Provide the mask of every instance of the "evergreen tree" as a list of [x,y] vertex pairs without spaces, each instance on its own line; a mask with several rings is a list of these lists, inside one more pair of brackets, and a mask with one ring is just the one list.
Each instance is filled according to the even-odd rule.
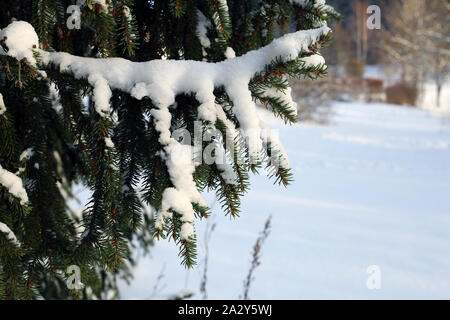
[[[194,220],[208,217],[208,209],[201,195],[202,190],[215,190],[227,215],[238,218],[241,198],[249,188],[249,174],[265,166],[276,182],[286,186],[293,179],[281,145],[258,118],[255,103],[260,103],[288,123],[297,122],[297,107],[290,96],[288,77],[315,78],[326,74],[326,66],[318,50],[332,38],[326,21],[340,18],[338,13],[323,0],[88,0],[84,1],[6,0],[0,6],[0,169],[0,298],[14,299],[53,298],[112,298],[117,292],[116,279],[130,277],[131,252],[137,245],[147,250],[154,236],[173,239],[179,246],[181,263],[190,268],[196,262],[196,246]],[[71,208],[74,185],[82,185],[92,192],[82,216]],[[80,268],[84,290],[67,290],[67,268],[74,265]],[[211,162],[203,161],[202,155],[209,152]],[[181,139],[186,134],[200,139]]]

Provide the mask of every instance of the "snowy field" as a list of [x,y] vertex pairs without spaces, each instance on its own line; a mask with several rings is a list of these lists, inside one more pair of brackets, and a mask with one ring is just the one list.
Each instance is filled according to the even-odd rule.
[[[252,191],[243,199],[241,219],[233,220],[225,217],[216,205],[212,219],[218,225],[211,237],[208,279],[208,291],[210,299],[237,299],[243,293],[243,282],[249,267],[251,249],[268,216],[272,214],[272,232],[263,249],[262,265],[256,270],[254,282],[250,291],[250,299],[412,299],[450,298],[450,122],[445,113],[434,113],[406,107],[394,107],[380,104],[334,103],[331,123],[327,126],[316,126],[302,123],[289,127],[264,112],[263,117],[270,126],[278,129],[295,171],[295,182],[287,189],[273,185],[264,175],[252,178]],[[199,267],[187,272],[180,264],[177,248],[171,243],[159,240],[151,250],[153,257],[141,259],[135,271],[135,280],[129,285],[121,284],[122,299],[145,299],[166,297],[186,289],[198,294],[204,253],[204,233],[207,221],[196,224],[199,237]],[[367,277],[366,268],[375,264],[381,268],[381,290],[369,290],[366,286]],[[159,274],[165,265],[164,277],[160,283],[163,288],[153,295],[153,287]],[[210,204],[214,201],[214,196],[208,196]]]

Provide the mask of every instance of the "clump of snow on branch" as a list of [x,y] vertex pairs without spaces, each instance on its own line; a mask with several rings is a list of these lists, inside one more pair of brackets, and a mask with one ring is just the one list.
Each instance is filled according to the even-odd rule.
[[31,159],[31,158],[34,154],[33,148],[29,148],[27,149],[21,153],[20,158],[19,156],[19,161],[27,161]]
[[132,16],[131,11],[129,7],[124,5],[123,7],[123,11],[128,22],[130,22],[132,20]]
[[325,65],[325,60],[322,55],[318,54],[315,54],[310,56],[301,58],[300,60],[304,62],[304,66],[307,67],[312,67],[320,65]]
[[0,41],[3,41],[4,45],[0,46],[0,54],[6,54],[17,59],[19,61],[25,58],[30,64],[34,66],[36,65],[36,61],[34,57],[33,50],[37,48],[39,44],[39,40],[37,35],[32,25],[27,22],[21,21],[14,21],[4,29],[0,30]]
[[164,147],[166,154],[166,163],[170,177],[174,187],[168,188],[163,192],[161,209],[158,215],[155,225],[156,229],[162,229],[164,225],[164,220],[172,216],[170,209],[174,210],[181,215],[181,220],[183,224],[180,235],[183,239],[187,239],[193,235],[193,228],[192,224],[195,218],[195,215],[192,203],[197,203],[202,206],[207,206],[205,202],[197,188],[193,178],[195,167],[192,157],[192,146],[181,145],[178,141],[171,137],[170,127],[171,121],[171,115],[168,108],[158,110],[152,110],[151,112],[155,120],[155,127],[160,133],[160,142]]
[[209,28],[213,28],[211,23],[205,15],[199,10],[197,10],[197,14],[198,22],[196,31],[200,41],[201,45],[205,48],[209,48],[211,45],[210,39],[207,37],[207,33]]
[[98,114],[103,117],[109,117],[110,111],[110,100],[112,93],[109,85],[107,80],[100,74],[97,73],[93,73],[88,76],[88,80],[90,84],[94,87],[93,98],[95,105],[95,109]]
[[17,239],[15,235],[9,227],[5,224],[1,222],[0,223],[0,232],[4,233],[8,239],[14,243],[17,247],[20,247],[21,244],[20,243]]
[[[31,158],[34,154],[33,148],[29,148],[22,152],[19,158],[19,161],[22,163],[30,160]],[[15,174],[17,176],[21,174],[26,170],[24,166],[21,166]]]
[[[281,100],[287,107],[289,111],[293,114],[297,115],[298,111],[298,107],[297,103],[293,100],[292,95],[292,91],[291,87],[286,87],[288,88],[282,91],[275,88],[269,87],[271,88],[266,88],[264,91],[263,97],[266,98],[276,98]],[[288,80],[285,77],[286,81]]]
[[7,111],[6,108],[3,98],[3,96],[0,92],[0,116],[4,114]]
[[52,107],[57,113],[61,112],[63,108],[61,104],[60,98],[59,91],[55,83],[53,83],[53,82],[49,84],[49,96],[51,103]]
[[[128,93],[139,100],[148,96],[156,107],[152,112],[155,127],[160,135],[159,141],[165,150],[162,156],[166,163],[173,186],[163,192],[162,207],[158,215],[156,227],[163,228],[165,218],[172,216],[171,210],[178,212],[183,222],[181,235],[185,240],[193,235],[193,224],[195,214],[192,203],[207,207],[196,186],[192,176],[196,167],[191,155],[194,153],[191,146],[183,146],[176,140],[171,137],[171,115],[169,108],[175,105],[175,96],[185,93],[194,93],[200,105],[198,109],[198,120],[214,123],[219,119],[226,118],[221,106],[215,103],[214,88],[223,87],[233,103],[231,111],[236,117],[240,126],[238,130],[231,121],[224,121],[229,129],[239,132],[245,137],[251,160],[258,159],[264,146],[269,145],[277,147],[277,158],[281,159],[277,166],[289,170],[289,163],[279,140],[268,132],[269,130],[259,118],[256,105],[248,86],[251,79],[258,73],[264,72],[267,65],[277,58],[285,62],[297,59],[300,53],[311,53],[309,47],[331,32],[327,25],[316,29],[295,32],[277,39],[267,46],[238,57],[217,63],[194,61],[153,60],[148,62],[134,62],[120,58],[99,59],[79,57],[64,53],[39,51],[41,58],[40,64],[44,66],[53,65],[59,68],[60,72],[72,74],[76,79],[86,79],[94,87],[93,96],[96,110],[102,117],[109,117],[110,110],[111,89],[118,89]],[[303,58],[306,64],[323,64],[323,59],[314,54],[311,58]],[[228,182],[232,182],[229,167],[223,164],[220,169]],[[286,91],[282,96],[293,110],[297,108]],[[37,35],[32,28],[26,27],[28,39],[37,39]],[[13,37],[9,39],[11,47],[16,47],[15,42],[22,43],[20,38]],[[32,56],[31,41],[23,55]],[[230,58],[234,55],[231,48],[227,54]],[[272,94],[281,96],[281,92]],[[179,161],[180,157],[187,161]],[[109,146],[114,146],[106,141]]]
[[6,170],[1,166],[0,167],[0,185],[4,186],[11,194],[19,199],[20,199],[20,203],[23,205],[27,203],[28,201],[28,196],[26,191],[23,186],[23,184],[21,178],[20,178],[14,174]]
[[227,59],[231,59],[236,57],[235,51],[230,47],[227,47],[226,51],[225,49],[225,56]]

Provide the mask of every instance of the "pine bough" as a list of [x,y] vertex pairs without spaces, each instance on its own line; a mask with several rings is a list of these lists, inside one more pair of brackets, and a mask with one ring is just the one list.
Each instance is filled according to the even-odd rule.
[[[92,189],[92,197],[82,216],[78,217],[77,228],[67,236],[56,233],[55,238],[63,237],[67,244],[67,250],[58,261],[63,266],[91,261],[94,268],[96,254],[102,257],[100,265],[112,270],[128,256],[129,246],[127,239],[130,232],[138,232],[142,219],[139,192],[155,213],[154,231],[157,236],[173,238],[180,247],[180,255],[184,264],[191,267],[195,262],[196,252],[194,224],[195,218],[208,217],[208,206],[200,193],[206,188],[216,190],[226,212],[234,217],[239,215],[240,198],[248,190],[248,171],[256,172],[263,163],[277,182],[286,186],[292,179],[288,159],[280,142],[258,116],[257,103],[263,104],[288,123],[297,122],[297,105],[291,98],[288,77],[316,77],[325,75],[327,68],[318,50],[331,39],[331,31],[324,22],[338,14],[323,1],[297,0],[290,1],[301,14],[312,19],[297,19],[304,24],[297,27],[298,31],[276,38],[260,49],[250,51],[237,57],[229,42],[231,32],[227,1],[212,1],[218,10],[209,14],[211,21],[198,9],[197,33],[205,57],[212,44],[207,34],[215,26],[226,59],[215,63],[200,61],[176,60],[153,60],[146,62],[134,62],[121,58],[90,58],[42,49],[42,43],[32,25],[23,21],[16,21],[0,31],[0,53],[12,62],[16,60],[20,69],[9,73],[18,75],[16,86],[26,88],[28,82],[38,81],[48,88],[46,99],[56,113],[58,121],[62,121],[76,133],[72,148],[79,151],[87,161],[93,174],[83,181]],[[35,205],[26,190],[32,190],[40,182],[28,177],[26,182],[21,180],[33,154],[33,146],[20,159],[21,166],[14,174],[0,165],[0,184],[9,195],[10,201],[25,218]],[[132,155],[122,152],[130,144],[123,132],[136,130],[132,126],[146,121],[152,125],[144,135],[152,146],[153,154],[147,156],[149,163],[136,166]],[[96,123],[84,123],[87,116],[83,110],[69,116],[66,88],[61,80],[80,82],[88,101],[83,102],[95,112]],[[0,241],[27,255],[27,243],[33,242],[19,225],[17,237],[6,223],[0,222]],[[198,131],[203,141],[186,143],[174,136],[177,129],[182,129],[193,135]],[[3,128],[10,128],[8,106],[0,93],[0,123]],[[141,116],[134,122],[127,118],[127,109],[135,108],[141,102],[149,107],[139,108]],[[66,200],[70,197],[64,187],[67,183],[62,173],[56,187]],[[208,164],[197,157],[213,144],[212,159]],[[184,1],[178,1],[172,7],[174,16],[183,15]],[[62,172],[63,164],[59,153],[55,151],[56,174]],[[199,103],[189,108],[183,105],[183,96],[192,98]],[[7,154],[10,143],[2,134],[2,154]],[[30,253],[28,263],[38,263]],[[132,18],[127,6],[126,20]],[[69,223],[66,218],[62,218],[62,225]],[[118,110],[117,104],[126,108]],[[127,103],[116,100],[125,99]]]

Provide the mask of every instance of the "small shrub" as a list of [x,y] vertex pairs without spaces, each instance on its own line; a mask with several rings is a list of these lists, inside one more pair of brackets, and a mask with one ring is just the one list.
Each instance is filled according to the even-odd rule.
[[386,101],[391,104],[402,105],[406,105],[415,106],[418,98],[419,93],[417,86],[402,82],[386,88]]
[[361,62],[355,59],[350,59],[346,64],[346,71],[347,75],[359,78],[362,78],[364,74],[365,70],[365,65]]

